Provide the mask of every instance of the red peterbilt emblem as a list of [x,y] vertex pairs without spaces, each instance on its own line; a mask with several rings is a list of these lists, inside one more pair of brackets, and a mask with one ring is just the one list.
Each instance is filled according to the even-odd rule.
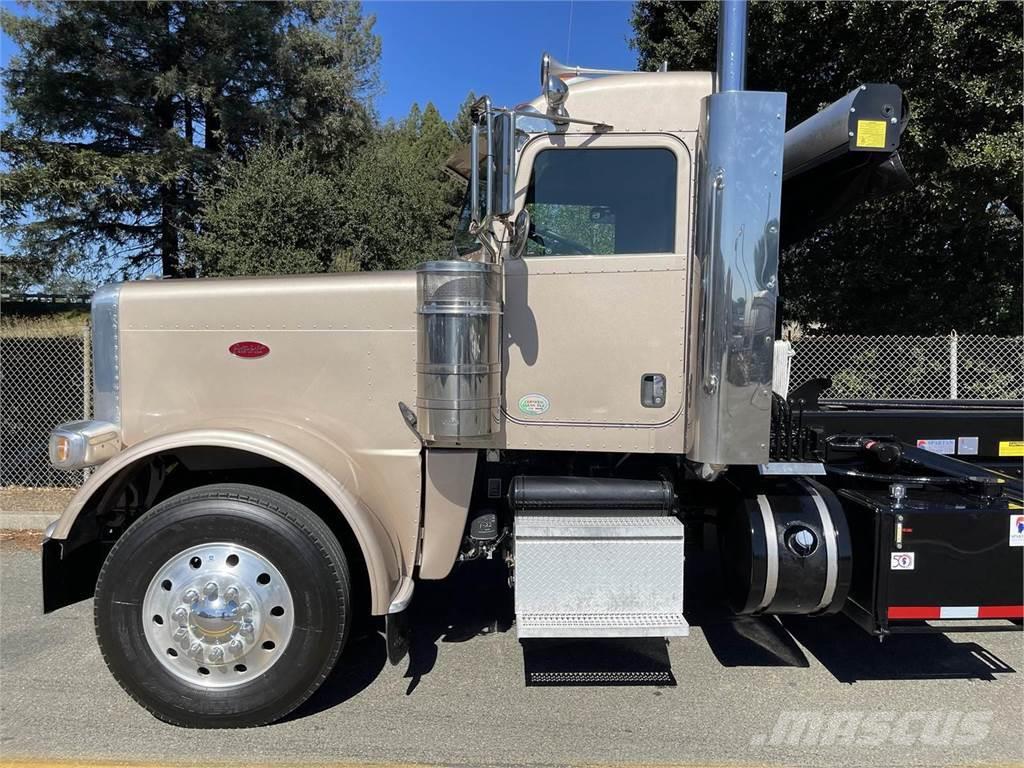
[[270,348],[262,343],[254,341],[241,341],[233,344],[228,348],[231,354],[244,359],[251,359],[262,358],[270,353]]

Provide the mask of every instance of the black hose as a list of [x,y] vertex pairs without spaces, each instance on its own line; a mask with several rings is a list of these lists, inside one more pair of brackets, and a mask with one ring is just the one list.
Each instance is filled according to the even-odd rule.
[[833,474],[878,482],[891,483],[911,483],[941,485],[953,485],[971,482],[989,482],[983,478],[955,477],[916,476],[898,475],[864,472],[858,470],[841,468],[833,465],[825,465],[826,471]]

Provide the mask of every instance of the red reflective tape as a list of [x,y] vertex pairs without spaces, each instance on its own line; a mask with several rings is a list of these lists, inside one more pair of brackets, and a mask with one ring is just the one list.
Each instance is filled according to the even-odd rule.
[[940,616],[940,607],[936,606],[890,606],[888,609],[888,619],[938,619]]
[[980,606],[978,616],[981,619],[1008,618],[1024,618],[1024,605],[1005,605],[1003,606]]
[[[942,618],[943,607],[935,606],[889,606],[887,614],[889,619],[898,619],[936,620]],[[1024,618],[1024,605],[1004,605],[1002,606],[981,606],[976,609],[978,619],[1001,619]],[[975,618],[971,616],[956,616],[948,615],[956,612],[965,612],[973,609],[959,607],[946,608],[947,618]]]

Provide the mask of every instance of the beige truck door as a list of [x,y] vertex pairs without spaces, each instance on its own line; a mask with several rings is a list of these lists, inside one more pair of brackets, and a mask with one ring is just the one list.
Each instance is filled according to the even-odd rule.
[[690,202],[690,159],[686,144],[671,135],[592,135],[535,137],[523,152],[517,175],[517,208],[527,207],[531,216],[531,231],[525,258],[505,262],[504,367],[504,410],[511,444],[522,443],[523,427],[562,425],[650,428],[677,420],[683,407],[687,279],[688,217]]

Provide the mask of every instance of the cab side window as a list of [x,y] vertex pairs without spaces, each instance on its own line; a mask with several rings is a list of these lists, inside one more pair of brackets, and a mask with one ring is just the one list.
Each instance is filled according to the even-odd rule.
[[531,215],[531,230],[526,256],[598,254],[668,253],[674,251],[676,208],[676,155],[666,148],[572,148],[543,150],[535,158],[525,204]]

